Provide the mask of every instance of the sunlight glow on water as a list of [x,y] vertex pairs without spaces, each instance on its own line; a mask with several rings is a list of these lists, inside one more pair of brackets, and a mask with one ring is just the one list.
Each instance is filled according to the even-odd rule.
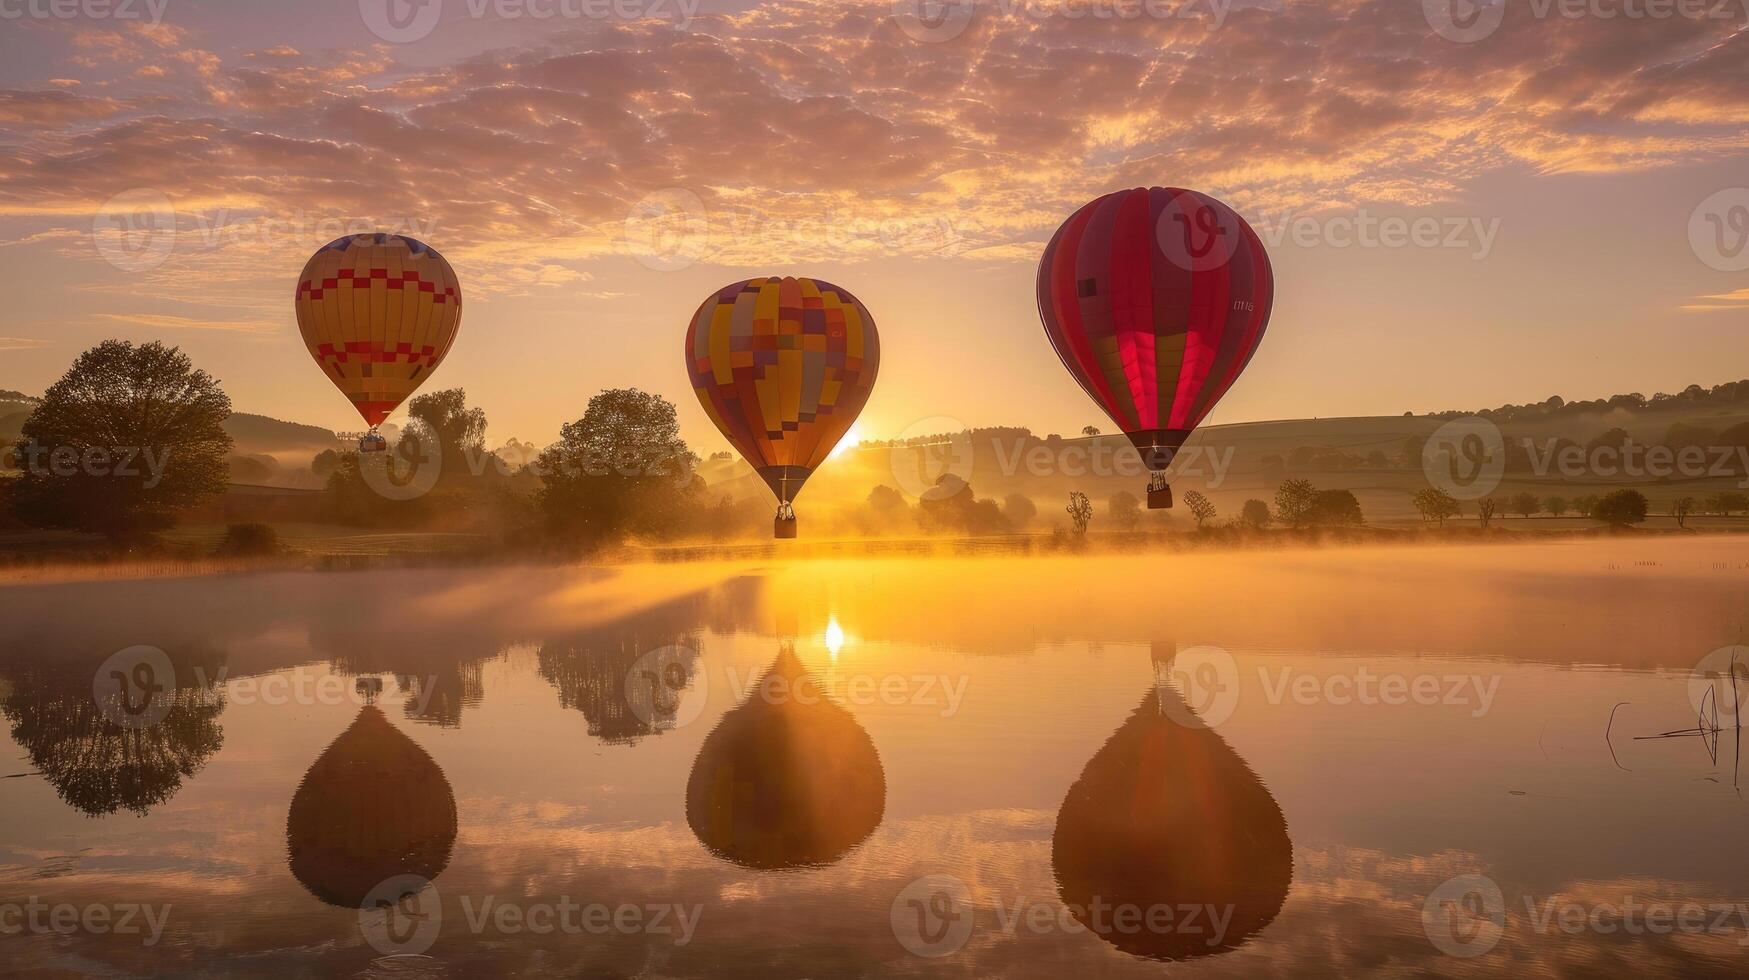
[[845,643],[845,633],[835,617],[829,619],[824,635],[824,642],[827,649],[833,658],[837,657]]

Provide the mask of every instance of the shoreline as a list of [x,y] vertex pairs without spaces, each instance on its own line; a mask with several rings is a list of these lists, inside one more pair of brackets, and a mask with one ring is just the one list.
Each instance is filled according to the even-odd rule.
[[1468,525],[1464,526],[1391,528],[1364,526],[1293,529],[1217,527],[1194,531],[1091,531],[1081,540],[1056,530],[975,536],[870,537],[791,541],[749,539],[679,543],[627,543],[585,555],[561,556],[522,551],[416,551],[372,553],[292,552],[266,556],[87,555],[0,553],[0,587],[86,581],[194,578],[253,573],[329,573],[404,570],[594,567],[731,562],[869,560],[901,558],[1018,558],[1134,556],[1144,554],[1215,554],[1255,552],[1295,552],[1380,546],[1412,548],[1576,542],[1603,539],[1657,541],[1727,538],[1749,533],[1749,528],[1589,527],[1528,530]]

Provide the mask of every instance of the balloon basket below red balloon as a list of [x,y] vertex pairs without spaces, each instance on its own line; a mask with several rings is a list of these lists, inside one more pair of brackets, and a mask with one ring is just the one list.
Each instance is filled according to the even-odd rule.
[[797,537],[797,522],[794,517],[774,519],[774,539],[793,539]]
[[359,453],[373,453],[386,451],[387,447],[386,439],[380,435],[370,434],[359,439],[358,448]]
[[1173,505],[1173,499],[1170,487],[1166,486],[1159,489],[1150,489],[1147,493],[1147,509],[1171,509]]

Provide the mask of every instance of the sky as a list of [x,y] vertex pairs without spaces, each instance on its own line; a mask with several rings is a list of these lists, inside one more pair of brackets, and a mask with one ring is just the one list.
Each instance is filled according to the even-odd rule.
[[39,393],[85,348],[107,338],[174,342],[223,383],[238,410],[355,431],[359,420],[305,352],[294,319],[292,288],[308,254],[344,232],[412,233],[451,260],[466,300],[458,342],[426,388],[463,387],[491,418],[489,441],[549,442],[604,387],[640,387],[672,399],[695,450],[725,449],[688,387],[680,350],[688,317],[715,288],[759,274],[813,275],[850,289],[871,310],[883,340],[881,374],[855,434],[880,439],[966,425],[1025,425],[1042,434],[1108,424],[1059,363],[1038,322],[1033,281],[1043,244],[1074,208],[1105,192],[1145,184],[1197,188],[1230,203],[1263,237],[1277,277],[1274,317],[1256,357],[1207,422],[1398,413],[1708,385],[1749,376],[1749,0],[1526,0],[1472,9],[1466,0],[1070,0],[993,0],[917,8],[908,0],[422,0],[0,0],[0,387]]

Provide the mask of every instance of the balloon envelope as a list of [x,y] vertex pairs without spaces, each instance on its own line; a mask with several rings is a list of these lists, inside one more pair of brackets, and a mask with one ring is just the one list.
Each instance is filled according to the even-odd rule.
[[754,278],[724,287],[705,300],[693,317],[686,336],[686,363],[694,389],[709,417],[773,490],[781,503],[791,502],[805,481],[850,428],[869,397],[879,366],[879,343],[873,320],[862,303],[843,288],[813,278]]
[[1261,239],[1239,215],[1213,197],[1190,190],[1157,187],[1114,192],[1084,205],[1061,226],[1042,255],[1037,282],[1038,307],[1047,335],[1066,366],[1097,404],[1129,436],[1151,469],[1161,470],[1244,369],[1263,336],[1273,302],[1273,277]]
[[376,427],[434,371],[452,346],[460,324],[461,298],[455,272],[443,257],[424,243],[405,236],[378,233],[345,236],[321,248],[310,258],[300,276],[296,293],[297,320],[306,347],[327,376],[350,400],[368,425]]

